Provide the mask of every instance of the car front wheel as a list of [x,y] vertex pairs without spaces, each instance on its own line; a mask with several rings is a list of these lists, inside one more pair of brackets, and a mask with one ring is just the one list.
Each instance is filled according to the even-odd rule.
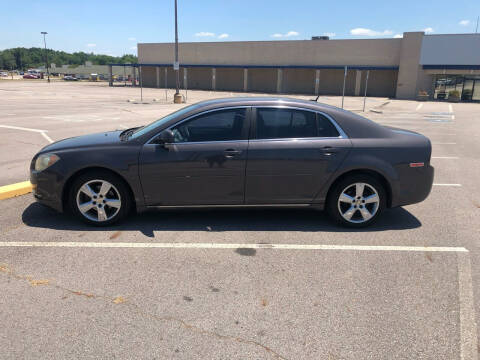
[[69,202],[73,213],[76,217],[87,223],[98,226],[105,226],[110,225],[125,218],[129,212],[131,203],[131,198],[128,190],[124,182],[116,176],[107,172],[100,171],[96,171],[80,175],[74,182],[70,192]]
[[334,220],[341,225],[349,227],[358,228],[367,226],[376,221],[386,206],[386,192],[382,184],[373,177],[359,174],[347,178],[336,184],[329,195],[327,202],[327,211]]

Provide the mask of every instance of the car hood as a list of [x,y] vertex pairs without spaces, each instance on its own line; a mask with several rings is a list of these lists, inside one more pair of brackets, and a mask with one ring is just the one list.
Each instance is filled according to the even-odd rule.
[[45,147],[41,151],[42,153],[47,152],[52,152],[61,150],[65,150],[75,148],[96,147],[100,146],[113,145],[121,143],[120,136],[119,136],[122,132],[122,130],[117,130],[115,131],[105,132],[86,135],[69,138],[55,142]]

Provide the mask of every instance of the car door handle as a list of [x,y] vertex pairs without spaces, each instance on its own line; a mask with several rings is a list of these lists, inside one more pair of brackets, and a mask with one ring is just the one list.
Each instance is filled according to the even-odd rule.
[[229,157],[230,157],[241,154],[242,152],[243,151],[232,149],[228,149],[224,150],[224,152],[228,158]]
[[328,146],[326,146],[324,147],[320,149],[318,149],[326,155],[331,155],[336,153],[340,151],[340,149],[334,147]]

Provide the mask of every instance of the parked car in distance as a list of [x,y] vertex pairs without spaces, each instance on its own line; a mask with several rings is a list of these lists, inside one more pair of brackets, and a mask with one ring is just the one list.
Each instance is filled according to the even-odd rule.
[[249,97],[209,100],[185,107],[146,126],[70,138],[46,146],[32,159],[30,171],[35,199],[59,211],[71,210],[79,219],[94,225],[109,225],[126,217],[134,208],[138,211],[159,207],[257,206],[300,206],[325,209],[337,223],[351,227],[362,227],[373,223],[385,209],[420,202],[427,197],[432,187],[434,171],[430,164],[431,144],[428,138],[415,132],[382,126],[351,112],[315,102],[284,98]]
[[8,77],[8,73],[6,72],[0,72],[0,76],[3,77]]
[[62,78],[66,81],[76,81],[78,80],[75,76],[67,75]]
[[23,78],[26,79],[36,79],[40,78],[36,75],[27,73],[28,74],[23,75]]

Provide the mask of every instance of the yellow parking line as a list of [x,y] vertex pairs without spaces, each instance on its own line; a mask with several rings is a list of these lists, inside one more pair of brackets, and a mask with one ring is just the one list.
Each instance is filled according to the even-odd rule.
[[29,180],[24,182],[22,182],[8,185],[0,187],[0,200],[11,198],[17,196],[23,195],[31,192],[32,190],[32,185]]

